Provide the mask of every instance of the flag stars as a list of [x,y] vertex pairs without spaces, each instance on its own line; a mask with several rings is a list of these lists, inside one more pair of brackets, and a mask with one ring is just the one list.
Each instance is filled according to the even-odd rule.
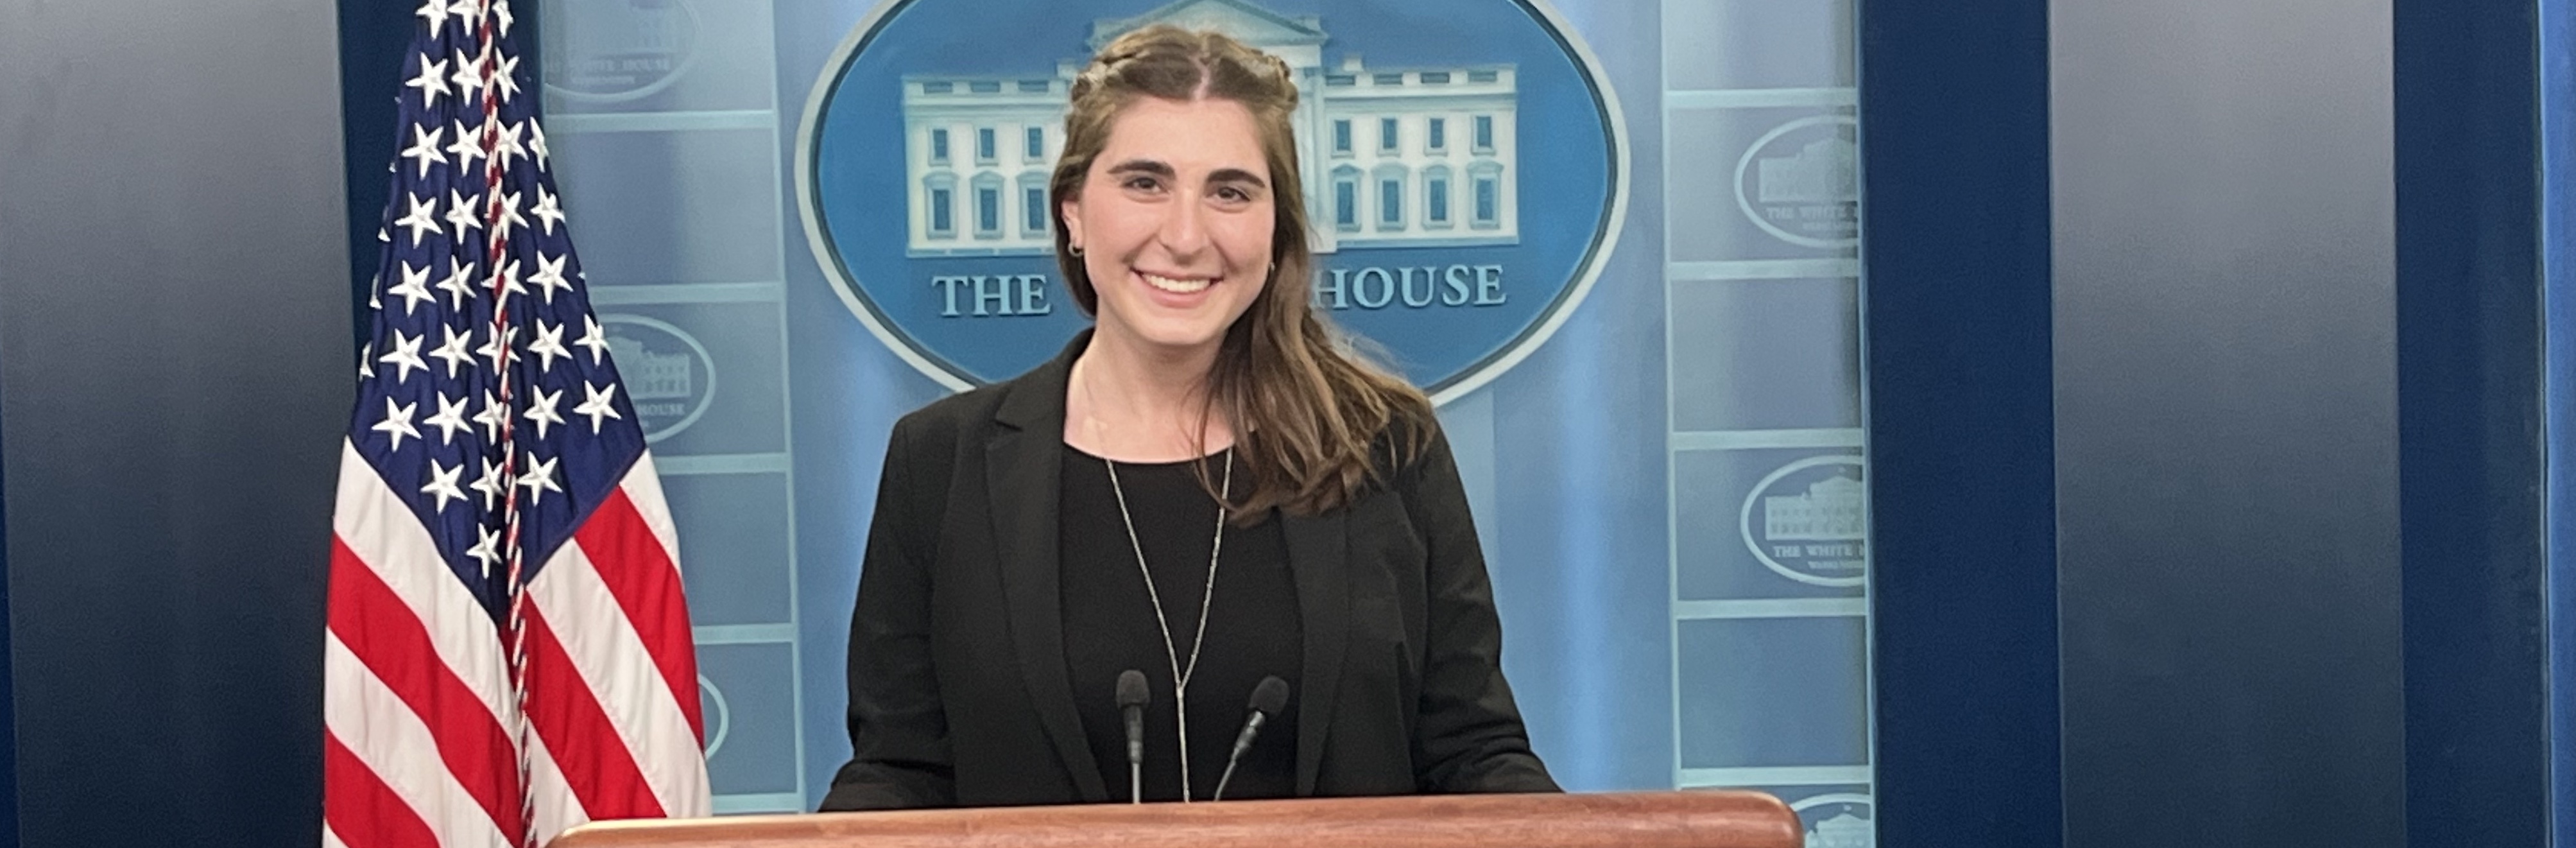
[[528,282],[537,284],[546,304],[550,306],[552,297],[557,290],[570,290],[572,284],[565,278],[563,271],[569,260],[568,254],[560,254],[550,257],[540,254],[537,259],[538,270],[528,278]]
[[507,425],[507,412],[491,391],[485,391],[482,397],[482,409],[472,420],[485,428],[485,441],[490,442],[497,441],[501,430]]
[[541,125],[533,120],[528,123],[529,132],[528,148],[541,168],[548,164],[549,155]]
[[594,367],[600,365],[608,345],[603,329],[591,315],[584,315],[584,321],[586,329],[585,334],[574,344],[589,351],[593,359]]
[[456,69],[450,79],[456,84],[457,96],[462,100],[469,100],[475,95],[483,91],[486,84],[482,74],[483,70],[479,57],[469,56],[460,50],[453,55]]
[[455,241],[462,243],[466,240],[466,232],[470,229],[480,230],[482,223],[480,217],[473,208],[473,204],[455,191],[451,189],[449,202],[450,208],[444,219],[455,228]]
[[466,421],[464,415],[468,400],[464,397],[449,398],[442,393],[437,396],[439,409],[437,413],[423,422],[426,425],[435,426],[442,432],[442,445],[452,444],[455,434],[459,430],[468,430],[472,425]]
[[418,408],[418,404],[399,405],[389,396],[386,400],[387,409],[384,418],[370,428],[374,431],[386,433],[391,440],[392,450],[399,451],[404,438],[422,439],[422,435],[411,420]]
[[511,345],[515,343],[516,327],[510,327],[505,330],[489,334],[486,344],[475,351],[478,355],[492,360],[492,368],[496,371],[503,370],[514,357],[509,349]]
[[421,92],[425,108],[435,108],[438,95],[451,94],[446,77],[447,62],[443,61],[433,61],[425,54],[420,54],[420,74],[404,84]]
[[427,0],[414,13],[426,22],[431,39],[438,38],[450,15],[449,9],[444,0]]
[[512,295],[525,295],[527,291],[520,279],[520,263],[516,260],[511,260],[501,264],[494,279],[494,286],[503,298]]
[[419,490],[423,495],[434,495],[437,500],[432,509],[433,513],[442,512],[450,500],[465,500],[468,496],[459,488],[458,483],[465,466],[462,462],[451,469],[433,459],[431,463],[431,480]]
[[559,458],[555,459],[538,460],[532,452],[527,455],[529,460],[529,470],[518,478],[517,485],[528,490],[531,508],[540,504],[544,493],[548,491],[563,492],[562,488],[554,482],[555,468]]
[[513,158],[527,158],[528,152],[520,137],[526,122],[504,124],[498,134],[493,155],[498,165],[504,169],[509,168]]
[[469,487],[482,495],[483,509],[488,512],[497,508],[499,499],[506,494],[508,487],[508,478],[502,465],[486,458],[482,463],[482,472]]
[[523,195],[503,193],[500,197],[500,212],[496,222],[502,227],[501,232],[505,234],[523,230],[528,226],[528,221],[519,213],[520,200]]
[[498,33],[503,36],[507,36],[514,20],[508,0],[497,0],[492,7],[492,13],[496,19]]
[[504,54],[499,57],[492,83],[498,90],[501,102],[505,104],[511,102],[520,89],[514,75],[519,57]]
[[537,188],[537,202],[530,213],[542,221],[545,234],[552,235],[554,231],[561,223],[565,216],[561,210],[557,196],[547,191],[542,185]]
[[479,542],[468,550],[466,555],[476,560],[486,573],[495,577],[499,576],[498,568],[505,558],[499,553],[500,534],[496,529],[477,527]]
[[411,337],[397,329],[394,340],[389,347],[389,351],[377,360],[382,363],[398,366],[397,384],[406,381],[410,371],[416,369],[425,370],[429,367],[421,355],[420,349],[427,336]]
[[562,337],[566,326],[560,324],[549,325],[541,319],[537,323],[538,328],[529,348],[529,352],[541,357],[540,374],[551,370],[552,359],[559,357],[572,358],[572,352],[563,345]]
[[440,139],[445,133],[445,128],[426,128],[413,125],[414,143],[400,153],[401,157],[415,159],[419,176],[425,178],[434,163],[443,164],[445,159],[440,150]]
[[445,336],[444,342],[429,355],[445,363],[447,379],[454,379],[459,368],[472,361],[473,355],[468,349],[471,333],[460,333],[453,328],[442,325]]
[[584,384],[586,400],[574,409],[575,414],[589,416],[594,436],[599,433],[606,418],[623,418],[615,409],[613,399],[617,386],[614,382],[604,385]]
[[438,202],[434,195],[426,199],[406,195],[405,199],[409,206],[409,211],[395,222],[395,226],[409,229],[412,247],[419,246],[424,233],[440,232],[442,227],[438,220],[436,210]]
[[530,402],[523,416],[535,426],[540,439],[547,438],[552,425],[564,424],[565,420],[557,409],[565,391],[558,390],[550,394],[540,389],[531,389]]
[[463,311],[465,299],[474,296],[473,282],[475,267],[472,263],[460,262],[450,257],[451,272],[437,287],[451,295],[451,311]]
[[435,301],[435,296],[430,293],[427,285],[431,269],[425,266],[415,270],[407,260],[401,263],[401,282],[390,289],[388,293],[404,297],[405,316],[411,315],[418,304],[423,301]]
[[455,136],[453,142],[444,149],[450,154],[450,160],[461,173],[470,171],[475,160],[486,156],[477,133],[467,126],[462,120],[454,121]]

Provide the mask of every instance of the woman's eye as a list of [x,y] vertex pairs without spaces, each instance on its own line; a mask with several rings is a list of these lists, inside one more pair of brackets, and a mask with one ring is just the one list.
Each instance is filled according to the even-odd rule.
[[1131,177],[1125,184],[1126,188],[1133,190],[1153,190],[1159,185],[1154,178],[1145,176]]

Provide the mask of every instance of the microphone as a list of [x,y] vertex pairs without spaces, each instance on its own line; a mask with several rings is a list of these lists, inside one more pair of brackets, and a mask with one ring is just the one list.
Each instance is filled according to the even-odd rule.
[[1141,803],[1141,767],[1143,756],[1143,712],[1150,699],[1150,694],[1145,676],[1140,670],[1130,669],[1121,673],[1116,682],[1116,701],[1122,713],[1131,787],[1131,803]]
[[1276,715],[1285,707],[1289,692],[1288,684],[1278,676],[1266,676],[1258,683],[1249,700],[1248,713],[1233,745],[1228,761],[1210,800],[1221,800],[1223,792],[1241,758],[1252,745],[1257,735],[1269,717]]

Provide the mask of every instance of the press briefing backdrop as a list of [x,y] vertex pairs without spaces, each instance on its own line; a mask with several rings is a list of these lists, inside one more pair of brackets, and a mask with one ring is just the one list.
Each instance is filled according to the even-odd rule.
[[1010,377],[1052,353],[1084,320],[1054,278],[1044,179],[1059,148],[1065,87],[1092,50],[1122,30],[1157,20],[1222,29],[1288,58],[1301,87],[1300,156],[1321,252],[1317,301],[1390,348],[1396,365],[1438,395],[1481,528],[1506,628],[1506,661],[1538,748],[1571,789],[1760,786],[1783,793],[1827,836],[1858,833],[1871,817],[1857,344],[1852,21],[1849,2],[1612,2],[1225,0],[969,3],[956,0],[552,0],[543,5],[549,129],[594,289],[679,515],[701,652],[719,810],[808,809],[848,751],[841,720],[845,631],[883,443],[894,418],[957,387]]

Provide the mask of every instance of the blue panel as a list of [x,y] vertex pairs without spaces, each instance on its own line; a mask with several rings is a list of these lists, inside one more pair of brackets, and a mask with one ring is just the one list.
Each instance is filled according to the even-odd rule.
[[789,503],[786,475],[773,473],[673,475],[665,471],[661,481],[678,530],[690,616],[695,626],[787,623],[794,620],[790,602],[793,592],[789,555]]
[[1787,280],[1706,281],[1676,284],[1670,296],[1671,322],[1678,330],[1672,339],[1674,429],[1684,431],[1832,428],[1859,427],[1858,287],[1849,279],[1791,279]]
[[717,795],[792,793],[798,791],[795,700],[780,695],[794,691],[793,645],[782,643],[703,645],[698,652],[701,668],[700,694],[710,751],[708,760],[709,778]]
[[2398,343],[2406,733],[2406,837],[2415,848],[2549,843],[2548,628],[2543,540],[2541,374],[2538,189],[2531,172],[2539,157],[2534,18],[2529,4],[2460,4],[2430,0],[2395,0]]
[[2043,0],[1970,0],[1936,4],[1899,0],[1862,0],[1861,138],[1866,266],[1863,305],[1871,474],[1878,844],[1885,846],[2055,846],[2061,838],[2054,526],[2047,18]]
[[[770,129],[587,133],[573,133],[571,124],[558,122],[549,136],[568,225],[572,227],[590,283],[600,288],[634,284],[773,281],[780,279],[779,178],[773,160],[774,135]],[[668,214],[641,216],[611,210],[668,209]]]
[[1859,616],[1835,617],[1689,620],[1678,623],[1676,651],[1690,660],[1681,666],[1677,684],[1681,762],[1684,769],[1713,768],[1851,766],[1867,763],[1868,717],[1867,679],[1864,670],[1865,620]]

